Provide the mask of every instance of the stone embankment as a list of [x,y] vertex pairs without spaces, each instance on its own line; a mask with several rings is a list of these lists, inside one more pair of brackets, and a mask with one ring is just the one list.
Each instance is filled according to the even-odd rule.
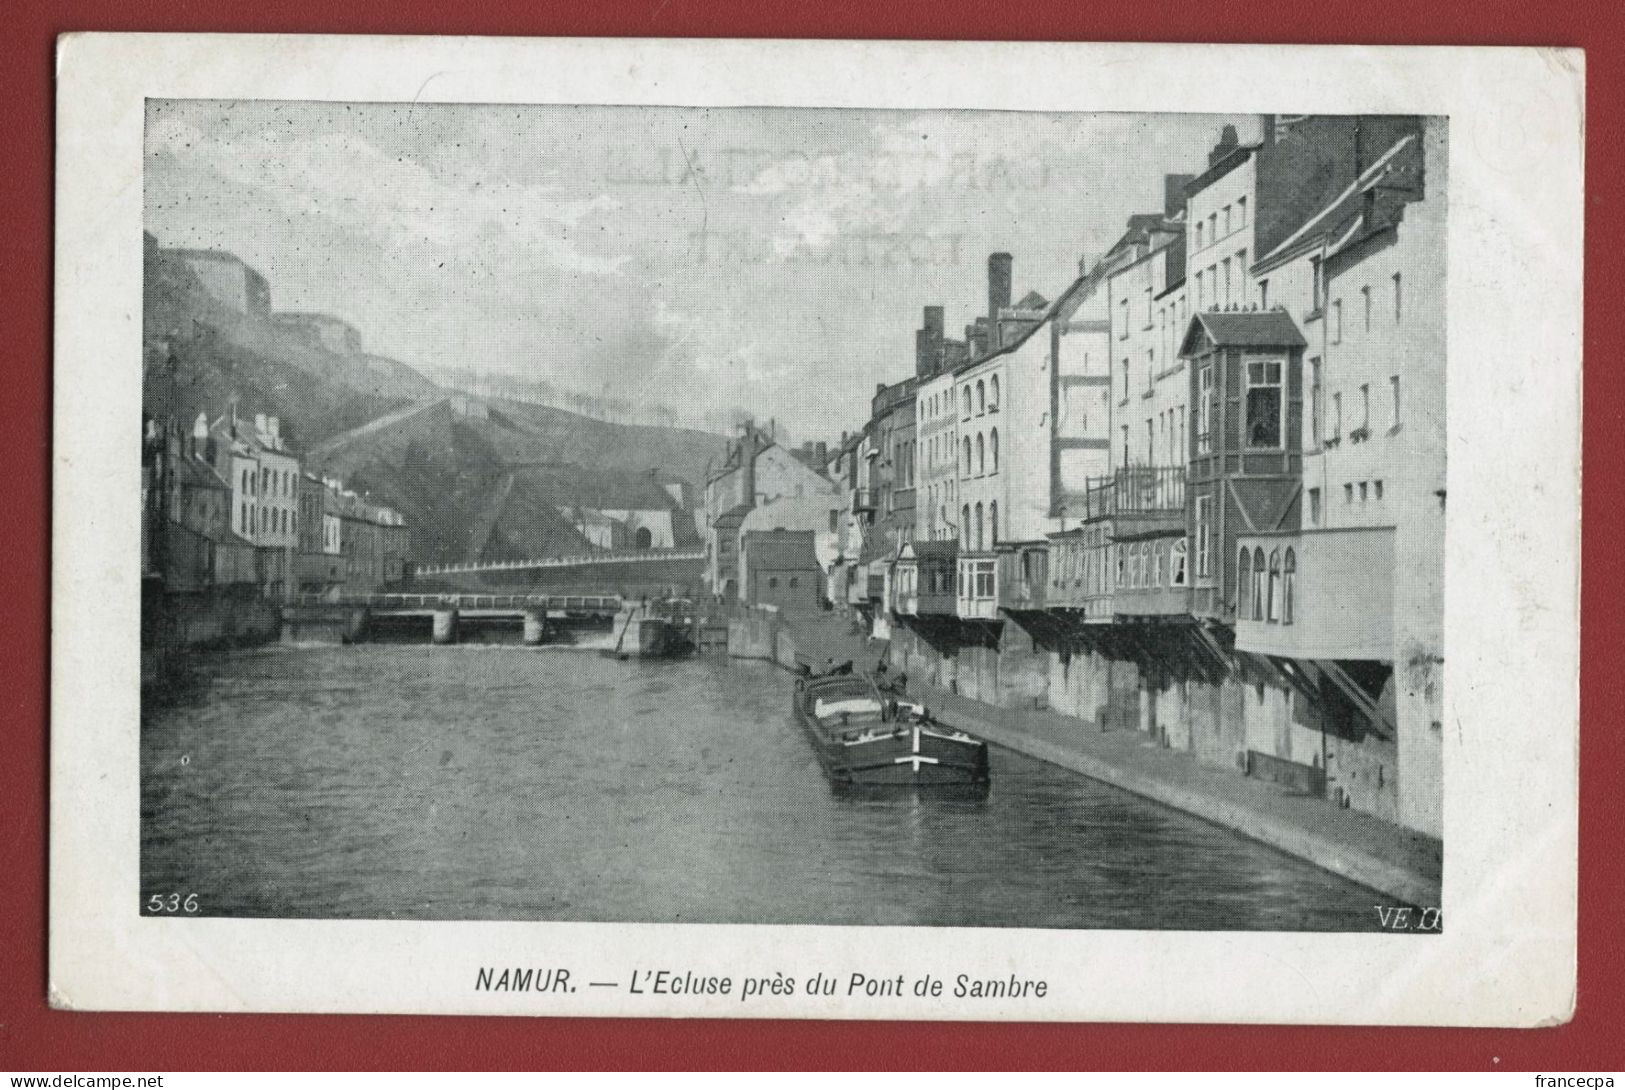
[[[914,681],[909,682],[909,696],[929,707],[938,719],[1001,746],[1106,783],[1227,828],[1363,885],[1392,901],[1423,908],[1440,906],[1442,851],[1440,841],[1357,811],[1331,807],[1323,800],[1195,761],[1189,753],[1164,748],[1149,736],[1133,730],[1102,730],[1098,725],[1045,710],[996,707]],[[729,654],[734,657],[768,659],[793,670],[803,662],[814,666],[851,660],[861,669],[872,668],[886,651],[885,641],[867,640],[846,618],[830,614],[804,616],[753,609],[730,624]]]

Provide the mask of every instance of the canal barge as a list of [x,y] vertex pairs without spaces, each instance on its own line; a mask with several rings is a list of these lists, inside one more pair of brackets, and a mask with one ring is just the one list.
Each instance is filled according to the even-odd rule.
[[798,679],[793,697],[793,714],[811,742],[826,775],[836,784],[868,786],[912,786],[987,785],[990,776],[986,743],[965,733],[934,722],[922,706],[890,699],[866,675],[846,673]]
[[685,601],[668,599],[651,602],[629,603],[614,618],[611,632],[612,646],[606,653],[621,658],[671,658],[692,651],[691,630],[693,626],[691,605]]

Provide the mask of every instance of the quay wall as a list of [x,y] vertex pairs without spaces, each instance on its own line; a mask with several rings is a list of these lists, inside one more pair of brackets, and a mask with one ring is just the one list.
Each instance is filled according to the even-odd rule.
[[141,662],[141,682],[143,689],[165,683],[174,667],[188,654],[209,649],[267,642],[277,638],[281,620],[278,606],[262,597],[254,586],[218,587],[196,592],[167,592],[155,584],[143,586],[140,618]]
[[915,617],[892,625],[889,655],[893,666],[925,685],[996,708],[1056,712],[1083,733],[1136,732],[1156,746],[1186,754],[1199,764],[1244,775],[1250,771],[1322,792],[1330,805],[1358,810],[1389,821],[1399,820],[1395,742],[1373,731],[1335,692],[1316,699],[1275,671],[1246,660],[1199,650],[1189,634],[1173,630],[1146,631],[1125,639],[1120,632],[1082,630],[1063,635],[1026,629],[1014,619],[991,623]]

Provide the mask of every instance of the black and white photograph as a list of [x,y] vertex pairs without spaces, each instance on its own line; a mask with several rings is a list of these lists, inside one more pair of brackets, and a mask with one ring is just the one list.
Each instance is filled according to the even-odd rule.
[[153,100],[144,157],[142,907],[151,913],[326,917],[1291,930],[1439,929],[1440,845],[1447,125],[1442,118],[1354,115],[1042,114]]
[[[1440,97],[1271,93],[1168,96],[1170,109],[1124,108],[1108,96],[982,108],[777,99],[479,96],[459,88],[456,52],[396,93],[349,94],[338,64],[325,94],[291,76],[273,92],[142,94],[138,170],[118,196],[139,222],[138,302],[101,339],[140,368],[101,418],[132,441],[96,446],[106,476],[139,487],[139,525],[106,530],[135,613],[140,683],[111,723],[139,813],[120,813],[128,903],[102,909],[173,945],[269,924],[332,925],[305,955],[343,959],[345,929],[388,924],[659,925],[756,961],[725,974],[688,954],[597,968],[616,931],[542,931],[548,953],[459,961],[449,1009],[473,1010],[489,993],[546,993],[549,1014],[654,995],[883,1003],[968,1003],[948,1017],[1046,1017],[1068,962],[1036,953],[1083,941],[1097,973],[1119,932],[1216,980],[1273,948],[1312,991],[1315,935],[1413,967],[1484,938],[1482,898],[1447,898],[1445,877],[1484,865],[1484,824],[1458,856],[1459,815],[1485,812],[1489,782],[1446,767],[1488,734],[1452,708],[1499,667],[1474,643],[1463,675],[1446,603],[1487,569],[1454,556],[1508,545],[1484,514],[1482,445],[1463,476],[1459,421],[1481,439],[1490,417],[1461,412],[1461,318],[1456,292],[1484,291],[1486,265],[1455,261],[1461,166],[1494,157]],[[869,951],[814,974],[768,955],[811,928]],[[876,959],[886,947],[941,959],[928,973]],[[1496,361],[1474,340],[1474,383]]]

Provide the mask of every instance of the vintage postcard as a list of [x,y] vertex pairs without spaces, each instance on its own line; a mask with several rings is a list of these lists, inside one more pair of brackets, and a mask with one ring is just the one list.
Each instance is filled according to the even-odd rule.
[[1582,56],[1549,50],[429,39],[81,35],[59,44],[51,984],[61,1008],[582,1015],[1534,1025],[1568,1018],[1575,984]]

